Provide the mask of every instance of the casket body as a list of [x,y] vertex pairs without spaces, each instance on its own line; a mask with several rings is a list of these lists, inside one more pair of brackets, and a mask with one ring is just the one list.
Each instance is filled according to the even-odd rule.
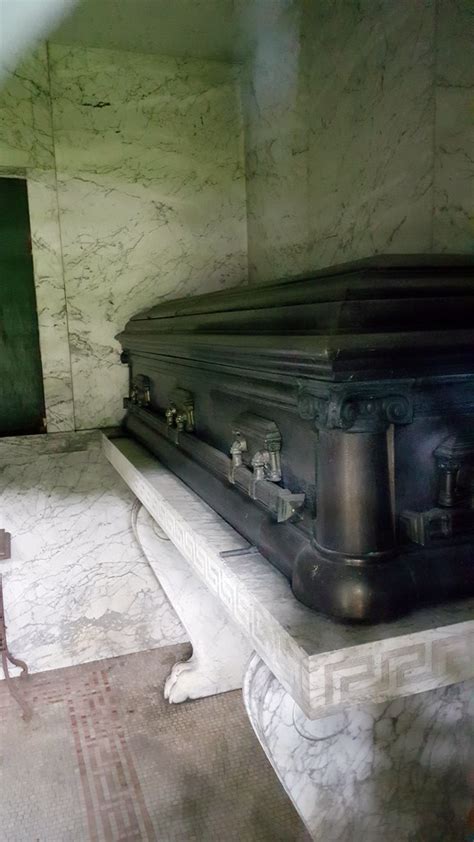
[[120,336],[124,362],[130,366],[130,391],[124,423],[130,435],[142,442],[228,521],[237,530],[290,580],[296,597],[306,605],[341,620],[380,622],[425,604],[474,595],[474,264],[461,257],[372,258],[300,279],[197,296],[163,303],[131,319]]

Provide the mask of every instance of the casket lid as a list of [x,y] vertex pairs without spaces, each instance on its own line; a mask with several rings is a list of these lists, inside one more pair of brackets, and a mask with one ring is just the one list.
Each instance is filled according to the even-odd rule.
[[[167,300],[133,317],[133,321],[190,316],[205,316],[216,313],[233,313],[237,323],[239,313],[258,316],[258,311],[276,310],[280,307],[306,307],[311,304],[338,303],[353,301],[361,302],[360,310],[370,312],[373,301],[386,302],[388,310],[396,300],[417,302],[421,299],[447,297],[457,299],[461,296],[474,296],[474,259],[464,255],[433,255],[429,256],[411,255],[384,255],[369,258],[317,271],[301,277],[285,279],[265,284],[245,285],[215,292]],[[320,307],[313,312],[294,310],[291,327],[316,328],[320,321],[324,322],[324,309]],[[195,328],[203,322],[196,318]]]
[[464,255],[390,255],[374,257],[315,272],[307,276],[259,285],[247,285],[217,292],[166,301],[133,317],[118,338],[125,349],[157,354],[205,362],[220,355],[220,362],[246,367],[253,355],[258,368],[265,357],[268,368],[281,371],[281,360],[287,369],[300,376],[360,376],[360,370],[390,370],[390,376],[404,376],[429,371],[431,362],[437,366],[436,371],[474,371],[474,259]]

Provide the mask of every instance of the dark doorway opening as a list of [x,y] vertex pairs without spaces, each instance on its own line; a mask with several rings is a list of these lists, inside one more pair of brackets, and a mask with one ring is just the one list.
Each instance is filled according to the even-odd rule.
[[0,178],[0,436],[39,433],[46,432],[44,398],[31,242],[27,188],[26,180],[15,178]]

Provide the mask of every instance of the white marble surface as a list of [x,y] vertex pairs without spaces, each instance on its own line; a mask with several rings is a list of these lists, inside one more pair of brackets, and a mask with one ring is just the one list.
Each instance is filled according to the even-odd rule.
[[474,218],[472,108],[474,23],[471,0],[377,2],[344,0],[338,3],[274,3],[270,15],[254,13],[256,47],[241,76],[246,158],[249,271],[251,281],[264,281],[292,275],[378,253],[449,252],[473,253]]
[[435,63],[436,126],[435,131],[435,201],[433,227],[433,242],[435,250],[447,252],[453,251],[474,253],[474,125],[473,108],[474,86],[474,8],[471,0],[445,0],[437,4],[437,37]]
[[263,25],[254,57],[249,60],[242,82],[246,139],[249,268],[251,281],[262,281],[298,274],[380,252],[425,252],[431,250],[434,103],[433,90],[434,11],[433,0],[407,1],[396,3],[344,3],[276,4],[280,14],[271,26]]
[[12,534],[12,558],[0,563],[0,571],[3,577],[5,609],[9,645],[13,654],[25,660],[33,673],[185,641],[187,636],[135,540],[130,525],[133,497],[101,454],[99,433],[26,437],[0,440],[0,525]]
[[272,765],[315,840],[319,842],[394,842],[400,840],[422,840],[426,842],[457,842],[465,837],[468,813],[473,803],[472,760],[474,749],[474,681],[467,682],[381,704],[350,708],[320,719],[309,720],[259,657],[254,655],[247,672],[244,687],[244,700],[251,723]]
[[27,176],[48,430],[54,432],[117,423],[122,413],[121,399],[126,390],[126,372],[118,362],[119,347],[114,337],[131,315],[167,297],[235,285],[247,279],[263,280],[290,275],[376,251],[471,251],[474,244],[470,100],[473,82],[470,55],[472,16],[470,0],[390,4],[335,4],[273,3],[271,10],[247,4],[241,21],[257,51],[242,73],[242,108],[236,84],[237,70],[224,62],[172,58],[58,45],[40,46],[0,88],[0,175]]
[[313,266],[324,266],[377,253],[430,252],[433,197],[433,133],[435,113],[433,91],[433,57],[435,30],[433,0],[402,0],[392,3],[364,0],[359,4],[344,2],[337,4],[312,4],[309,85],[311,93],[309,116],[309,147],[311,242],[310,261]]
[[144,553],[181,621],[193,648],[191,657],[186,661],[174,665],[165,686],[165,697],[172,703],[182,702],[189,698],[199,698],[241,688],[245,670],[252,654],[252,650],[248,640],[228,616],[219,600],[215,598],[169,539],[163,540],[165,534],[143,506],[138,515],[137,522],[137,536]]
[[219,600],[247,636],[256,651],[309,717],[365,702],[381,702],[474,678],[474,600],[418,611],[393,623],[367,627],[337,624],[302,606],[293,596],[288,582],[273,566],[257,553],[222,557],[221,552],[248,547],[247,542],[194,493],[136,442],[126,438],[104,439],[105,454],[136,495],[165,530],[196,573]]
[[57,197],[54,147],[51,114],[50,87],[47,49],[44,44],[19,65],[0,86],[0,175],[19,176],[27,179],[32,245],[47,426],[49,432],[74,430],[73,404],[65,293],[64,287],[59,217]]
[[46,45],[42,44],[0,83],[0,174],[3,169],[7,170],[32,168],[37,169],[54,170],[54,153],[52,141],[50,98],[47,53]]
[[168,297],[241,284],[247,277],[246,207],[241,110],[235,70],[228,62],[185,59],[49,44],[24,61],[0,90],[0,174],[27,177],[48,432],[85,429],[117,423],[123,414],[122,399],[127,391],[127,371],[119,363],[120,348],[114,337],[133,314]]
[[117,423],[123,415],[122,398],[127,393],[128,373],[119,361],[120,348],[114,337],[132,315],[166,297],[189,294],[237,284],[246,277],[246,218],[240,111],[238,92],[233,69],[224,63],[170,58],[97,49],[73,48],[52,44],[49,50],[56,163],[76,421],[78,429]]
[[239,21],[247,8],[257,5],[254,0],[172,0],[153,0],[149,3],[135,0],[110,0],[106,3],[95,0],[83,0],[75,5],[74,11],[63,20],[54,34],[54,42],[82,46],[101,47],[161,55],[182,56],[192,56],[205,59],[232,60],[239,48],[246,45],[239,36]]
[[27,180],[37,309],[47,426],[48,433],[74,430],[75,426],[66,301],[63,274],[61,239],[57,194],[56,173],[51,170],[30,169]]
[[264,8],[257,3],[246,17],[246,29],[251,31],[256,42],[255,52],[242,68],[241,83],[245,138],[249,277],[253,281],[264,281],[298,274],[308,269],[310,228],[309,206],[308,105],[309,90],[307,61],[308,57],[307,29],[301,3],[284,3],[279,0]]
[[99,431],[82,431],[50,434],[46,435],[42,434],[27,436],[23,435],[6,437],[0,437],[0,471],[9,466],[19,465],[27,465],[41,456],[88,450],[90,448],[96,448],[99,435]]

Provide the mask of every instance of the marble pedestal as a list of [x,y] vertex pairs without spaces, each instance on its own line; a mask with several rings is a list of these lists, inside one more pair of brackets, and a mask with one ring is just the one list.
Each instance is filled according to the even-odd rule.
[[458,842],[464,838],[467,816],[472,803],[471,778],[474,768],[474,680],[380,704],[371,704],[345,709],[314,720],[309,720],[260,658],[254,655],[247,671],[244,686],[244,702],[253,727],[269,759],[314,839],[326,842],[390,842],[405,840],[428,842]]
[[223,607],[212,595],[204,584],[193,572],[189,565],[171,541],[163,541],[163,533],[157,532],[155,521],[143,507],[137,517],[136,534],[144,553],[188,634],[193,648],[191,657],[186,661],[174,665],[165,685],[165,697],[172,703],[178,703],[190,699],[199,698],[241,688],[245,671],[252,652],[250,643],[228,616]]
[[[474,689],[474,599],[417,611],[392,623],[357,627],[338,624],[298,604],[286,579],[194,493],[139,444],[123,437],[102,442],[108,459],[179,550],[181,561],[208,593],[256,653],[247,672],[244,693],[250,719],[271,762],[315,840],[322,842],[449,842],[463,838],[463,825],[470,806],[469,778],[474,764],[474,711],[471,699]],[[186,626],[192,618],[191,640],[204,627],[202,650],[211,625],[206,623],[193,601],[201,598],[195,582],[189,590],[189,603],[178,610]],[[235,653],[230,642],[219,653],[231,663]],[[172,573],[161,560],[158,575],[167,577]]]

